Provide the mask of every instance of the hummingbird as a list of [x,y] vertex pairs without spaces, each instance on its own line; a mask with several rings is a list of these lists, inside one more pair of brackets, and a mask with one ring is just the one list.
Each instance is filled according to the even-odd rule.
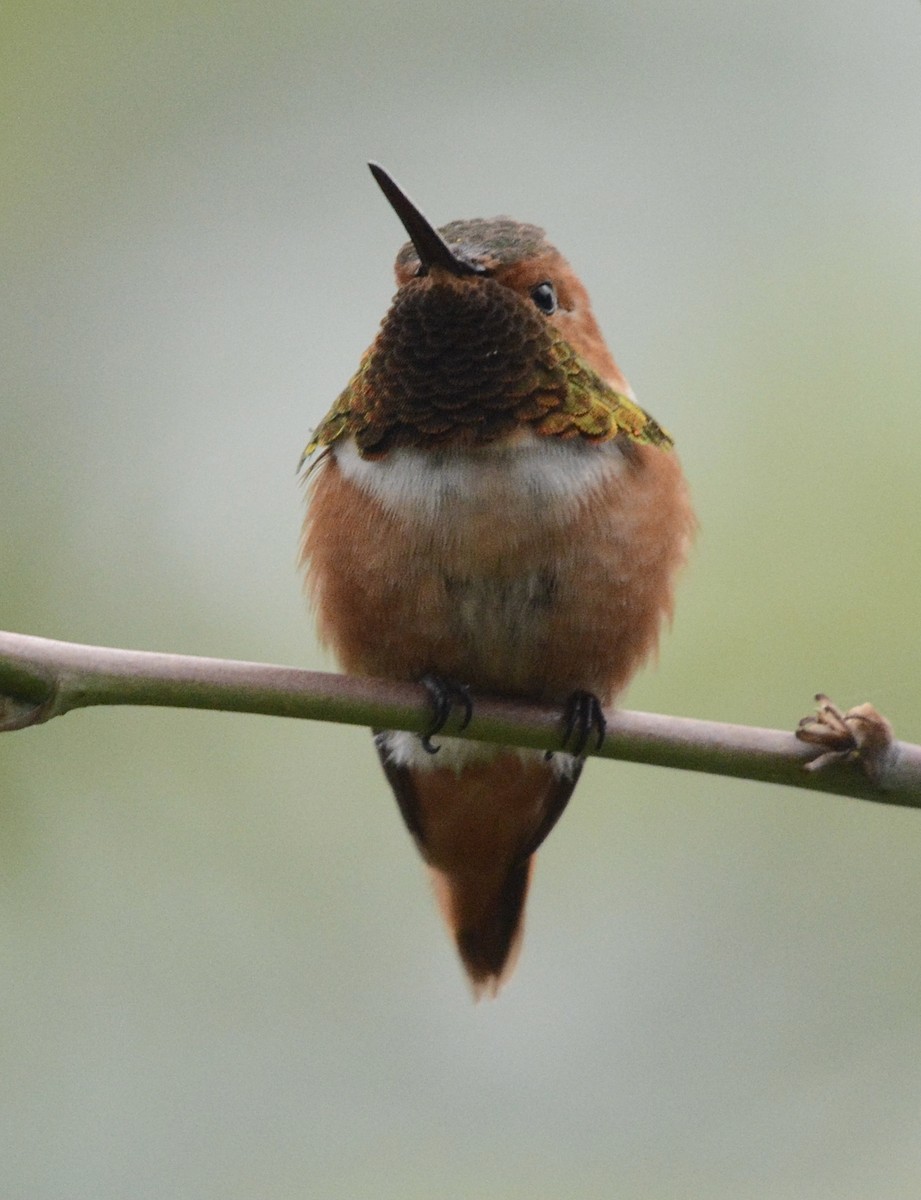
[[[494,996],[514,968],[522,937],[524,908],[536,851],[564,811],[582,770],[588,741],[604,737],[604,712],[656,647],[661,627],[671,617],[675,576],[684,561],[695,523],[686,483],[669,434],[638,403],[600,333],[584,285],[541,228],[508,218],[457,220],[436,229],[380,165],[369,168],[410,238],[395,258],[396,294],[375,339],[304,451],[310,486],[300,555],[320,634],[347,673],[426,683],[435,705],[427,734],[374,730],[376,750],[409,832],[431,874],[436,898],[476,997]],[[470,716],[470,691],[561,706],[566,716],[561,748],[552,753],[436,736],[457,704]]]

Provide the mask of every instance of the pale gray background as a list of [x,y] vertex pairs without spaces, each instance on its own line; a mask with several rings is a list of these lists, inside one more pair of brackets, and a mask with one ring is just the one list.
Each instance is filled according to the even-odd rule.
[[[701,536],[659,664],[630,691],[630,706],[791,728],[820,687],[848,705],[872,697],[907,739],[920,740],[918,607],[921,336],[921,5],[792,0],[631,3],[146,3],[116,0],[71,4],[8,3],[0,36],[3,142],[0,388],[0,627],[62,638],[321,666],[293,567],[301,504],[293,470],[308,433],[350,375],[387,306],[400,230],[363,164],[379,158],[436,221],[502,212],[542,224],[585,276],[603,325],[642,402],[675,433],[701,514]],[[921,813],[647,769],[592,763],[567,816],[541,855],[519,974],[498,1003],[474,1007],[437,920],[424,878],[363,731],[218,714],[99,709],[0,742],[0,1192],[15,1200],[559,1197],[893,1200],[921,1192]]]

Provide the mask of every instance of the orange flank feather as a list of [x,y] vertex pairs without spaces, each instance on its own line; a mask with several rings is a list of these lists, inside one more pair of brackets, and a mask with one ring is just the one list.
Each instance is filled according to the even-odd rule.
[[[330,456],[315,471],[302,551],[321,635],[349,673],[412,680],[431,673],[462,681],[480,692],[562,703],[578,688],[592,691],[608,704],[653,650],[663,621],[671,614],[673,572],[685,554],[692,519],[677,457],[655,448],[583,448],[603,457],[600,483],[570,496],[531,496],[507,460],[493,450],[456,455],[469,480],[447,514],[442,503],[427,509],[419,497],[410,494],[398,510]],[[418,472],[409,452],[392,452],[391,474]],[[579,483],[579,468],[597,464],[569,463],[574,490]],[[510,449],[508,455],[523,459],[526,450]]]

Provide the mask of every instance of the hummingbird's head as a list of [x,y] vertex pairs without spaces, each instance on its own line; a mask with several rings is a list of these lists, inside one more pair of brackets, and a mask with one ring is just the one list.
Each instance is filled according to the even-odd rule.
[[436,230],[381,167],[371,163],[371,171],[411,238],[396,257],[397,294],[358,370],[310,441],[304,456],[351,436],[362,458],[381,458],[399,447],[451,450],[501,445],[528,435],[670,445],[670,437],[636,404],[597,327],[585,287],[539,228],[504,217],[456,221]]
[[436,230],[388,175],[375,163],[369,168],[412,239],[398,253],[394,269],[400,290],[423,278],[444,283],[454,280],[457,291],[470,293],[483,290],[484,281],[491,280],[512,293],[523,306],[541,322],[553,326],[555,336],[561,335],[598,373],[620,391],[630,391],[609,352],[594,317],[586,289],[563,255],[547,241],[543,229],[502,216],[492,219],[456,220]]

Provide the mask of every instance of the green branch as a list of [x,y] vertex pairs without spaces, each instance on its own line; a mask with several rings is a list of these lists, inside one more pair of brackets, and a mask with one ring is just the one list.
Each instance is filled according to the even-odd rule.
[[[0,632],[0,732],[36,725],[77,708],[99,705],[146,705],[223,710],[423,732],[431,720],[428,694],[422,685],[313,672],[266,664],[105,648]],[[867,705],[843,715],[825,701],[817,718],[804,721],[799,736],[782,731],[627,711],[609,713],[607,738],[597,754],[602,757],[787,785],[909,807],[921,807],[921,746],[894,741],[887,722]],[[551,750],[559,746],[561,714],[558,709],[477,697],[473,718],[464,732],[451,720],[444,734],[495,743]]]

